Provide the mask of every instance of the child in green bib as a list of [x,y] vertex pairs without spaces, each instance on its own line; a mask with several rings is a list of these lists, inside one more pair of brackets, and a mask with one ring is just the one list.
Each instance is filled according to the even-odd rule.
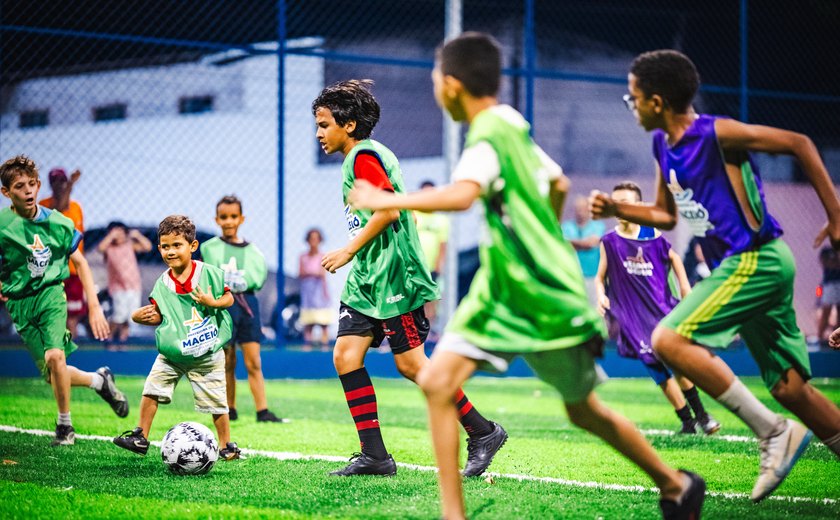
[[217,433],[221,458],[228,460],[239,458],[240,451],[235,443],[231,442],[226,392],[225,357],[221,349],[231,338],[231,319],[226,309],[234,303],[234,298],[224,280],[224,272],[220,269],[192,259],[192,255],[198,248],[194,223],[187,217],[173,214],[162,221],[158,228],[159,249],[164,261],[170,267],[157,280],[150,296],[150,304],[134,311],[131,319],[139,324],[156,326],[155,337],[159,353],[144,385],[138,427],[112,439],[116,445],[142,455],[147,453],[149,445],[148,436],[159,404],[170,404],[176,384],[185,374],[192,385],[196,411],[212,414]]
[[101,367],[94,374],[66,364],[66,358],[77,349],[67,328],[67,303],[62,283],[68,276],[68,258],[75,266],[87,297],[90,326],[96,339],[105,340],[109,335],[109,329],[97,297],[90,268],[78,247],[83,235],[75,229],[72,221],[60,213],[35,204],[41,184],[35,162],[24,156],[16,156],[0,165],[3,195],[11,200],[11,207],[0,210],[0,296],[4,301],[17,330],[39,369],[53,389],[58,411],[55,434],[52,445],[72,445],[75,441],[75,432],[71,420],[70,406],[71,386],[86,386],[92,388],[109,404],[119,417],[128,415],[128,404],[124,394],[117,389],[109,367]]
[[452,175],[452,185],[396,197],[359,181],[349,196],[350,206],[372,210],[407,209],[418,211],[466,211],[477,199],[483,202],[487,238],[480,246],[480,269],[450,322],[430,361],[417,378],[427,398],[431,429],[441,484],[443,517],[452,520],[466,517],[461,482],[457,469],[459,451],[453,399],[457,390],[477,368],[503,371],[520,354],[540,378],[561,392],[570,421],[598,436],[647,473],[660,489],[662,510],[665,518],[699,517],[706,485],[698,475],[668,467],[632,423],[604,406],[592,390],[605,376],[593,359],[602,350],[604,329],[600,318],[588,302],[581,269],[572,246],[564,238],[558,223],[569,182],[560,169],[531,139],[528,122],[514,109],[496,101],[501,75],[501,52],[497,42],[487,34],[465,33],[439,47],[432,76],[436,101],[457,121],[468,121],[470,127],[461,159]]

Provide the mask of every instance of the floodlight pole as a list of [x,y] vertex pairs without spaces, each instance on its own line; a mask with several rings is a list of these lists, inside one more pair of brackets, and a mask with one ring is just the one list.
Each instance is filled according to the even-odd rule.
[[[445,278],[443,299],[439,323],[446,323],[453,315],[457,305],[458,289],[458,218],[454,217],[451,223],[446,254],[446,268],[442,274]],[[454,168],[460,155],[461,145],[460,125],[444,114],[443,119],[443,152],[446,181]],[[445,11],[445,39],[449,40],[459,35],[463,31],[462,7],[462,0],[446,0]]]

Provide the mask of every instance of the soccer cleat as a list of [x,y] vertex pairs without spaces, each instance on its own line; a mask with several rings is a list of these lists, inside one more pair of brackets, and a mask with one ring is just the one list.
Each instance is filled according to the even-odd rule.
[[103,377],[104,381],[101,389],[96,391],[111,407],[116,414],[120,417],[126,417],[129,412],[129,407],[128,402],[125,396],[115,385],[115,379],[111,370],[107,367],[101,367],[95,372]]
[[150,443],[143,435],[142,428],[136,427],[135,429],[124,432],[119,436],[113,439],[114,444],[120,447],[141,455],[146,455]]
[[223,460],[228,461],[239,459],[241,455],[241,451],[235,442],[227,442],[225,447],[220,450],[219,453],[220,456]]
[[55,436],[51,443],[52,446],[59,446],[74,445],[75,441],[75,431],[72,425],[56,425]]
[[706,435],[711,435],[719,431],[721,427],[721,424],[708,414],[707,414],[702,417],[697,419],[697,423]]
[[330,473],[329,475],[334,476],[371,475],[391,476],[395,475],[397,471],[397,467],[393,457],[389,454],[386,459],[376,459],[364,453],[357,453],[352,454],[350,460],[350,464],[344,468]]
[[689,420],[691,421],[686,421],[682,423],[682,427],[678,432],[678,434],[697,434],[697,428],[698,422],[694,419]]
[[275,414],[268,410],[265,410],[257,414],[257,422],[287,423],[291,421],[286,418],[278,418]]
[[691,482],[689,487],[683,494],[679,503],[672,500],[663,499],[659,502],[664,520],[699,520],[701,516],[701,512],[705,496],[706,485],[704,480],[697,474],[684,470],[679,471],[688,476]]
[[228,412],[229,418],[230,421],[234,421],[238,420],[238,413],[236,409],[231,407],[230,407]]
[[813,433],[800,423],[788,419],[785,430],[776,436],[760,440],[761,459],[759,476],[751,494],[751,499],[756,503],[762,500],[772,493],[783,481],[804,451],[812,437]]
[[494,428],[492,432],[483,436],[475,438],[470,436],[467,441],[467,449],[468,455],[465,467],[462,473],[464,477],[480,476],[490,465],[494,456],[505,443],[508,438],[508,435],[501,425],[490,421]]

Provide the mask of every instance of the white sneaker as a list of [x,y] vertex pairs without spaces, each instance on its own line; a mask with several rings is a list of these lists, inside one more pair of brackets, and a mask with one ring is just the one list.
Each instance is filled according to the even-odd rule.
[[751,498],[756,503],[770,495],[783,481],[806,448],[812,437],[813,433],[800,423],[787,419],[785,429],[776,436],[760,440],[760,474],[752,491]]

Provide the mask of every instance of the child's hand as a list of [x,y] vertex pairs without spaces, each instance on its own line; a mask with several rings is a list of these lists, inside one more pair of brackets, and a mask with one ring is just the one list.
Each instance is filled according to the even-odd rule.
[[840,223],[835,223],[830,221],[825,224],[816,237],[813,244],[814,249],[819,248],[827,237],[831,245],[836,250],[840,250]]
[[839,328],[832,332],[828,339],[828,343],[831,348],[836,350],[840,350],[840,328]]
[[100,305],[89,306],[89,323],[92,331],[95,338],[101,341],[108,339],[110,336],[110,331],[108,323]]
[[162,317],[155,305],[151,304],[140,308],[135,311],[132,318],[136,323],[154,326],[159,325],[162,321]]
[[190,294],[191,298],[197,303],[202,305],[206,307],[218,307],[218,300],[213,297],[210,285],[207,289],[207,293],[201,290],[200,286],[196,286],[194,290]]
[[321,264],[328,272],[333,273],[337,270],[351,261],[355,255],[344,248],[338,249],[326,254],[322,259]]
[[610,303],[609,298],[604,295],[599,295],[597,302],[597,307],[596,305],[597,310],[603,318],[607,312],[605,311],[610,309]]
[[589,201],[589,208],[592,219],[602,219],[616,216],[616,205],[614,200],[604,193],[594,189],[590,194]]
[[69,180],[71,184],[75,184],[80,178],[81,176],[81,172],[78,168],[71,173]]
[[379,210],[387,208],[389,200],[393,195],[388,194],[377,188],[372,184],[364,180],[359,180],[355,182],[354,187],[348,194],[347,200],[353,210],[358,209]]

